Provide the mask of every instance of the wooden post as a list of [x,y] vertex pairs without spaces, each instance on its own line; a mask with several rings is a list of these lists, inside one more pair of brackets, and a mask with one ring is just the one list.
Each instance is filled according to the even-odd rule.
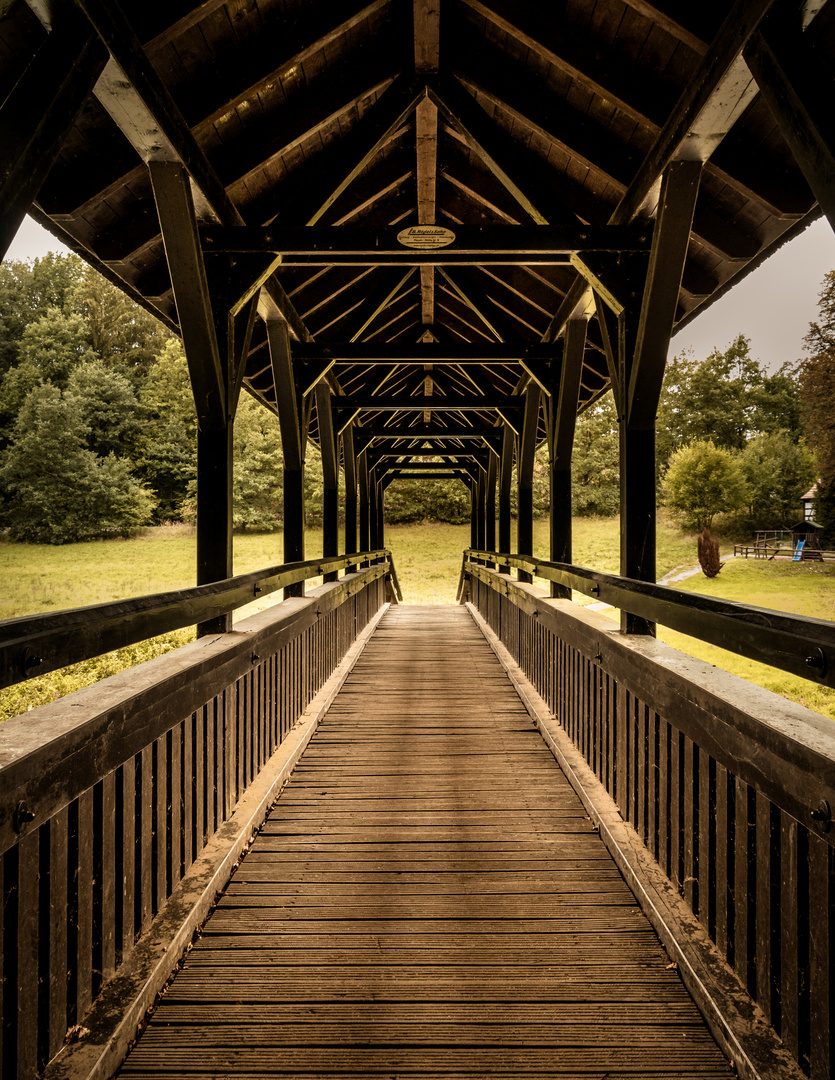
[[[323,474],[323,557],[336,556],[339,552],[339,539],[338,516],[339,510],[338,487],[338,442],[333,426],[331,404],[331,391],[324,379],[320,379],[315,390]],[[338,572],[334,571],[324,575],[324,582],[331,582],[338,579]]]
[[[500,553],[511,553],[511,491],[514,450],[514,434],[509,425],[505,424],[503,430],[503,437],[500,466],[499,483],[499,509],[498,528],[499,532],[498,549]],[[500,573],[508,574],[511,570],[507,564],[501,564],[498,569]]]
[[[497,459],[495,453],[489,452],[486,480],[485,509],[485,546],[488,551],[496,551],[496,492],[497,470]],[[496,564],[489,560],[487,564],[492,570]]]
[[364,552],[369,550],[371,546],[370,541],[371,516],[369,494],[369,480],[367,456],[367,450],[363,449],[356,459],[359,473],[359,550]]
[[[635,275],[625,289],[623,312],[619,319],[619,393],[617,397],[620,433],[621,553],[620,571],[623,576],[651,582],[656,580],[655,422],[683,269],[688,247],[701,170],[699,161],[682,161],[670,164],[663,175],[658,212],[645,282],[642,292],[635,290]],[[624,612],[620,622],[623,632],[655,635],[655,623]]]
[[[345,554],[351,554],[357,552],[357,463],[354,449],[353,430],[353,425],[349,424],[343,432],[342,440],[345,480],[345,502],[344,506],[345,524],[344,534],[345,540]],[[353,564],[345,568],[347,573],[355,572],[357,566]]]
[[383,483],[378,479],[375,484],[377,516],[376,517],[377,532],[375,548],[385,548],[384,506],[384,495],[385,489]]
[[[289,330],[285,321],[271,318],[267,323],[267,331],[281,433],[284,459],[283,479],[284,483],[284,562],[304,561],[305,555],[305,532],[304,471],[307,426],[305,416],[307,409],[298,387],[293,368]],[[285,596],[304,596],[304,582],[285,588]]]
[[[198,425],[197,534],[197,585],[203,585],[232,576],[232,430],[238,387],[234,333],[217,334],[217,322],[229,328],[228,312],[220,312],[213,302],[204,263],[189,178],[183,166],[176,162],[149,162],[149,168],[195,402]],[[230,631],[233,620],[230,613],[197,625],[198,636]]]
[[[527,390],[522,433],[520,437],[517,470],[518,499],[517,552],[521,555],[533,555],[533,497],[532,482],[540,403],[540,388],[533,380]],[[519,570],[518,579],[523,582],[532,582],[532,575],[525,571]]]
[[476,516],[476,524],[477,546],[479,550],[486,550],[486,494],[487,478],[484,470],[478,469],[478,478],[475,482]]
[[[550,448],[550,560],[559,562],[572,563],[572,488],[571,463],[576,424],[578,400],[586,337],[587,319],[570,319],[566,326],[559,385],[554,381],[550,406],[549,440]],[[552,581],[550,590],[552,597],[570,599],[571,589]]]

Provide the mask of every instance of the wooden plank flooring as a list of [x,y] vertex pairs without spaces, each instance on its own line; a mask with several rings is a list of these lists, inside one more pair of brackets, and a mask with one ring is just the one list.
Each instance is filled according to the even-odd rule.
[[182,1077],[406,1078],[481,1077],[689,1080],[732,1075],[646,921],[491,650],[463,607],[400,607],[389,610],[313,739],[270,817],[122,1070],[122,1076],[158,1080]]

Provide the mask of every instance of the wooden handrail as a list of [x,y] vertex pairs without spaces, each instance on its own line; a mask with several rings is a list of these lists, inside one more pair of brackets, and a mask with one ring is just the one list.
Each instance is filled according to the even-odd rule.
[[389,549],[379,550],[278,565],[210,584],[33,616],[25,616],[0,622],[0,688],[157,636],[220,616],[285,587],[331,572],[384,559],[393,567]]
[[600,601],[753,660],[773,666],[827,686],[835,687],[835,622],[785,613],[679,591],[669,587],[598,572],[582,567],[518,555],[465,549],[462,574],[474,558],[510,566],[568,587]]

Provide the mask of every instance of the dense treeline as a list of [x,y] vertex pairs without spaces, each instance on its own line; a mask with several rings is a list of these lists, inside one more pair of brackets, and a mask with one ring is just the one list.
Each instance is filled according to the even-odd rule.
[[[31,264],[13,261],[0,265],[0,523],[14,539],[60,543],[92,536],[124,533],[142,524],[194,519],[196,422],[182,344],[155,319],[76,257],[49,255]],[[798,367],[787,364],[771,375],[763,370],[743,336],[701,361],[687,355],[672,358],[668,367],[658,416],[658,491],[685,524],[702,528],[719,511],[735,513],[737,523],[764,529],[792,524],[799,515],[799,498],[819,473],[823,479],[818,515],[835,518],[835,444],[831,402],[835,396],[835,272],[825,282],[820,323],[814,324],[806,343],[813,356]],[[277,418],[243,394],[235,424],[235,527],[263,530],[279,528],[282,521],[282,455]],[[611,394],[605,395],[579,417],[573,460],[573,511],[579,515],[612,515],[618,508],[618,425]],[[397,481],[386,492],[386,518],[395,523],[429,519],[461,523],[469,518],[469,494],[459,481]],[[309,524],[315,524],[321,501],[321,467],[314,447],[309,448],[307,472]],[[534,469],[534,512],[547,514],[549,499],[547,448],[539,450]]]

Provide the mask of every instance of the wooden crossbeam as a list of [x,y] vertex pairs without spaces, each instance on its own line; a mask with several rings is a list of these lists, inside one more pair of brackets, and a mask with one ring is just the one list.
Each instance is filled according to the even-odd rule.
[[308,343],[293,343],[294,358],[333,357],[338,365],[377,365],[386,366],[403,364],[464,365],[483,365],[515,363],[523,359],[546,360],[553,355],[553,346],[531,345],[524,342],[487,343],[477,345],[437,342],[414,344],[393,343],[389,345],[379,345],[368,343],[312,341]]
[[379,228],[363,226],[267,227],[242,226],[230,227],[207,224],[200,229],[205,253],[275,252],[285,256],[312,259],[324,255],[329,260],[354,257],[369,265],[398,257],[398,261],[408,265],[411,259],[418,265],[430,258],[442,263],[446,260],[467,257],[474,261],[513,256],[512,263],[523,263],[529,259],[566,257],[579,252],[602,252],[647,251],[651,243],[651,228],[644,223],[636,227],[606,226],[455,226],[453,239],[448,245],[427,251],[417,251],[398,240],[400,228]]
[[377,411],[485,411],[493,409],[518,409],[524,407],[524,401],[521,397],[517,398],[497,394],[491,397],[462,396],[450,397],[416,395],[408,397],[399,395],[374,397],[374,396],[361,397],[349,395],[333,399],[332,408],[338,412],[357,409]]

